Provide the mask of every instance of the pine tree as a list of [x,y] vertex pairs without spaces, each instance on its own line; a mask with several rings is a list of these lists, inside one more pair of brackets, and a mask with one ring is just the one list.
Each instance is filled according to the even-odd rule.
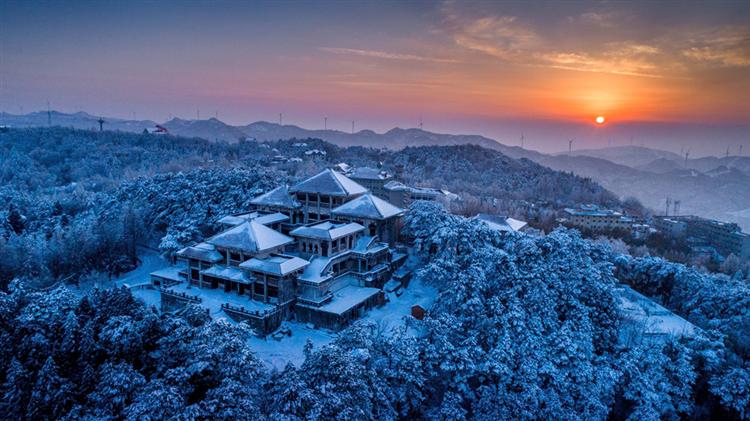
[[21,419],[25,416],[26,410],[26,406],[32,385],[31,375],[16,358],[13,358],[7,372],[6,380],[2,387],[2,402],[0,402],[0,413],[4,415],[7,419]]
[[34,419],[55,419],[59,418],[69,410],[72,403],[71,394],[71,387],[68,381],[60,377],[58,368],[51,356],[48,358],[38,375],[28,403],[27,410],[29,418]]

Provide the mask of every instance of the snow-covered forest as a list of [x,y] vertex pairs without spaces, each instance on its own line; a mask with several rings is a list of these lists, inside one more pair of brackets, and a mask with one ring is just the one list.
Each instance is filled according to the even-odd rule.
[[[272,156],[304,157],[299,141],[224,145],[193,139],[59,129],[13,130],[0,134],[0,270],[3,282],[0,297],[0,413],[9,419],[597,419],[750,418],[750,286],[739,277],[701,273],[689,267],[654,258],[633,258],[582,238],[576,231],[559,229],[546,236],[501,235],[480,222],[452,214],[435,203],[415,202],[405,218],[405,234],[412,238],[422,265],[414,277],[440,291],[425,320],[408,319],[407,326],[389,330],[369,321],[359,321],[326,346],[306,346],[304,363],[277,371],[260,362],[247,340],[252,333],[242,325],[212,320],[200,308],[190,308],[178,317],[147,308],[124,289],[97,290],[83,295],[73,293],[65,285],[87,276],[111,276],[138,265],[137,244],[157,245],[166,253],[212,233],[217,217],[245,209],[253,196],[285,181],[293,181],[331,163],[403,165],[408,182],[438,185],[467,197],[493,196],[512,201],[618,203],[614,197],[592,182],[474,146],[409,148],[401,152],[339,147],[308,139],[308,147],[326,151],[326,157],[271,165]],[[626,283],[696,325],[700,332],[663,341],[625,341],[615,288],[618,282]]]
[[[526,160],[513,160],[498,152],[472,146],[408,148],[402,152],[385,151],[358,147],[342,148],[317,140],[288,140],[261,144],[249,141],[235,144],[213,143],[200,139],[54,128],[14,129],[0,135],[0,288],[14,277],[22,276],[41,286],[69,276],[80,276],[92,271],[113,276],[137,265],[136,244],[147,244],[172,249],[199,239],[215,229],[214,222],[221,216],[246,209],[252,197],[286,181],[292,182],[313,174],[322,168],[344,161],[352,165],[384,166],[391,169],[400,164],[404,166],[404,177],[410,183],[449,189],[461,195],[466,202],[477,203],[484,197],[498,198],[500,210],[518,213],[517,203],[531,201],[554,202],[564,205],[579,202],[608,204],[617,203],[612,195],[590,180],[550,170]],[[551,220],[555,214],[548,209],[535,207],[521,215],[528,219]],[[272,158],[279,155],[299,160],[274,165]],[[304,152],[313,149],[325,151],[325,156],[308,157]]]

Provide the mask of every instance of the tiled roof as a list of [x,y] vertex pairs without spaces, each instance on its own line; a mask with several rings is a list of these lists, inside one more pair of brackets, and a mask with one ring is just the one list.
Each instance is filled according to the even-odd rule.
[[485,214],[478,214],[475,218],[480,220],[487,224],[492,229],[504,232],[517,232],[523,228],[528,224],[524,221],[518,220],[505,216]]
[[287,186],[283,185],[274,189],[251,200],[251,204],[257,205],[274,206],[282,207],[291,209],[301,207],[300,203],[291,195]]
[[291,231],[290,234],[294,236],[324,240],[333,240],[362,231],[365,229],[362,225],[355,223],[335,224],[329,221],[310,226],[302,226]]
[[348,196],[366,193],[367,189],[344,175],[330,169],[326,169],[320,173],[301,182],[291,187],[289,191],[293,193],[297,192],[310,193],[319,193],[334,196]]
[[179,257],[213,263],[223,260],[222,255],[217,251],[213,245],[206,243],[199,243],[199,244],[181,249],[175,254]]
[[308,261],[298,257],[283,255],[273,255],[263,259],[253,258],[240,264],[240,267],[251,271],[264,273],[273,275],[282,276],[303,268],[309,265]]
[[367,167],[358,167],[352,171],[350,177],[353,178],[363,179],[380,180],[384,180],[390,177],[384,174],[381,170],[373,168]]
[[332,214],[337,215],[357,217],[378,220],[382,220],[403,214],[404,210],[393,205],[388,202],[377,197],[371,194],[367,194],[350,201],[332,210]]
[[259,223],[251,220],[229,229],[210,238],[207,242],[216,246],[229,249],[240,250],[244,252],[254,253],[279,247],[293,242],[293,239]]
[[229,215],[222,218],[217,221],[219,223],[232,226],[236,226],[249,220],[253,220],[264,225],[270,225],[276,223],[285,221],[289,219],[287,216],[277,212],[275,213],[267,213],[252,212],[236,215]]

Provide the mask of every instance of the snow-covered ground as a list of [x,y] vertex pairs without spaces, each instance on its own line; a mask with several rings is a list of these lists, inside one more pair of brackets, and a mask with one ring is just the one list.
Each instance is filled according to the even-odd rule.
[[616,291],[619,301],[618,305],[624,317],[624,324],[621,334],[621,340],[627,344],[632,344],[646,339],[651,340],[665,340],[673,336],[694,335],[697,329],[694,325],[626,285],[619,285]]
[[276,340],[270,334],[264,338],[254,337],[249,340],[250,347],[262,361],[274,368],[281,370],[289,363],[300,366],[304,360],[304,347],[308,340],[312,343],[314,349],[326,345],[336,338],[337,334],[323,330],[313,328],[301,323],[293,322],[284,322],[283,326],[290,328],[293,334],[289,337],[285,336],[280,340]]
[[[270,334],[265,338],[251,338],[250,343],[253,350],[264,362],[275,368],[281,369],[289,363],[299,366],[304,360],[303,348],[309,339],[315,348],[328,344],[336,338],[337,334],[325,330],[317,329],[295,322],[285,322],[284,326],[289,327],[293,333],[291,337],[284,336],[281,340],[276,340]],[[370,309],[362,319],[376,322],[386,333],[392,329],[405,324],[406,316],[410,317],[412,305],[418,304],[428,309],[437,297],[437,290],[413,280],[400,297],[393,293],[386,294],[390,301],[380,308]]]
[[[315,348],[328,344],[337,337],[336,333],[311,327],[305,324],[287,321],[283,325],[291,330],[292,336],[283,336],[279,341],[270,335],[264,338],[253,337],[248,342],[259,358],[270,366],[280,370],[290,363],[299,366],[304,360],[304,346],[309,340]],[[411,314],[411,306],[418,304],[428,310],[438,295],[437,290],[413,279],[408,288],[401,290],[400,296],[395,292],[387,293],[387,302],[384,306],[368,311],[362,319],[375,322],[386,332],[405,324],[405,318]],[[155,251],[145,248],[140,250],[141,264],[134,270],[124,274],[110,282],[101,279],[78,288],[78,292],[84,292],[94,287],[102,288],[127,286],[131,288],[132,295],[141,300],[148,306],[160,307],[160,294],[157,289],[147,288],[142,285],[150,282],[149,273],[169,267],[169,262],[165,260]],[[169,288],[189,294],[200,296],[203,300],[201,305],[209,310],[210,315],[215,319],[224,319],[232,323],[236,323],[221,310],[221,304],[226,303],[243,306],[252,310],[263,310],[254,306],[266,306],[265,304],[254,302],[235,293],[226,293],[221,290],[201,289],[194,287],[189,288],[183,283]],[[403,266],[412,270],[419,266],[419,261],[411,254]]]
[[154,250],[143,248],[139,248],[139,256],[141,263],[135,270],[123,274],[114,280],[114,287],[126,286],[130,287],[136,285],[150,282],[150,273],[169,266],[169,262],[162,258],[160,254]]

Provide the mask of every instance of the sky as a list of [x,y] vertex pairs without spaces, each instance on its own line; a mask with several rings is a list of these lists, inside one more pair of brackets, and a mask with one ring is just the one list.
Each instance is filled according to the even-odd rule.
[[[750,152],[750,2],[607,2],[401,2],[238,2],[211,1],[45,2],[0,0],[0,110],[15,114],[51,108],[67,112],[83,110],[93,114],[164,121],[173,116],[188,118],[217,116],[230,124],[246,124],[258,120],[277,121],[281,112],[285,123],[320,129],[326,116],[329,127],[349,131],[354,120],[358,129],[388,130],[393,127],[417,127],[421,120],[426,130],[487,135],[508,144],[518,144],[523,134],[527,147],[545,151],[565,150],[571,137],[579,148],[635,143],[675,150],[691,147],[698,153],[708,154],[744,143]],[[606,118],[603,126],[595,123],[597,115]]]

